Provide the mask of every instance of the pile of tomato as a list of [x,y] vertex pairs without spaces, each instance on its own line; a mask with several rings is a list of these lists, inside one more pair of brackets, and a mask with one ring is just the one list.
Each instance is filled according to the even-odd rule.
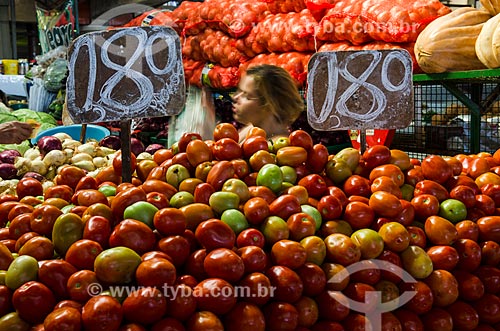
[[[202,140],[198,133],[185,133],[174,146],[157,150],[150,159],[138,159],[131,153],[132,181],[122,182],[122,154],[118,150],[112,164],[93,177],[73,165],[61,166],[52,186],[45,189],[39,181],[30,177],[20,178],[15,195],[0,195],[0,330],[215,331],[328,331],[377,329],[409,331],[496,330],[500,329],[500,152],[448,157],[430,155],[421,160],[411,158],[405,152],[375,145],[362,153],[351,147],[330,156],[325,145],[315,144],[308,133],[299,129],[271,143],[262,129],[254,128],[240,145],[235,127],[223,122],[214,129],[214,140]],[[381,320],[369,319],[378,313]]]

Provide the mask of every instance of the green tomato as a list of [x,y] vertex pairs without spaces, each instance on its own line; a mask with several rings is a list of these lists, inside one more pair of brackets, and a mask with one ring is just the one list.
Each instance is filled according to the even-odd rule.
[[212,193],[209,199],[209,205],[218,215],[222,215],[225,210],[232,209],[237,209],[239,205],[240,201],[240,197],[236,193],[230,192],[220,191]]
[[191,177],[190,176],[189,170],[187,168],[180,164],[174,164],[170,166],[169,166],[166,173],[166,179],[167,183],[168,183],[176,188],[178,188],[180,183],[187,178]]
[[177,192],[171,197],[169,201],[169,205],[174,208],[180,208],[189,204],[194,203],[194,196],[190,192],[184,191],[181,191]]
[[404,200],[411,201],[414,195],[414,186],[404,183],[400,188],[402,193],[402,197]]
[[280,240],[289,238],[289,231],[288,226],[285,220],[278,216],[268,216],[264,221],[261,226],[261,231],[264,235],[266,244],[271,246],[275,243]]
[[352,147],[348,147],[343,149],[336,154],[334,155],[333,159],[336,160],[340,160],[346,163],[350,169],[352,171],[353,171],[358,167],[361,156],[360,151],[357,149]]
[[154,228],[153,220],[154,216],[158,210],[156,206],[146,201],[138,201],[125,208],[123,219],[134,219],[142,222],[149,226],[150,228]]
[[301,206],[301,211],[306,213],[311,216],[312,216],[315,222],[315,228],[317,232],[321,227],[322,223],[322,216],[318,209],[310,205],[304,204],[302,205]]
[[59,255],[64,256],[67,251],[71,245],[75,242],[83,238],[84,224],[80,216],[72,212],[60,215],[55,221],[52,231],[52,241],[54,245],[54,249]]
[[332,180],[334,184],[338,185],[342,183],[354,173],[349,166],[347,162],[343,161],[343,159],[332,159],[327,162],[325,167],[325,171],[328,178]]
[[275,140],[272,145],[272,152],[275,153],[277,152],[280,148],[285,147],[290,145],[290,142],[289,137],[282,136],[284,137],[280,137]]
[[99,191],[103,193],[106,197],[113,196],[117,195],[116,194],[116,187],[115,187],[111,185],[104,185],[100,187],[99,186],[98,191]]
[[61,212],[64,214],[66,214],[70,212],[73,207],[75,207],[75,205],[73,204],[69,204],[61,208]]
[[105,249],[95,258],[94,265],[94,271],[99,280],[105,283],[114,285],[121,284],[126,284],[131,282],[134,280],[136,269],[142,261],[141,256],[139,255],[133,250],[127,247],[121,246]]
[[0,318],[0,330],[19,331],[27,331],[31,329],[31,325],[26,322],[19,317],[17,312],[10,312]]
[[220,220],[229,225],[235,234],[237,235],[242,231],[248,228],[249,224],[245,216],[240,210],[236,209],[226,209],[222,214]]
[[18,288],[25,283],[29,281],[36,280],[37,278],[39,266],[38,267],[38,262],[34,257],[27,255],[21,255],[12,261],[7,270],[5,277],[5,285],[12,290],[14,290]]
[[439,213],[438,215],[448,220],[453,223],[457,223],[463,220],[467,217],[467,208],[463,202],[457,199],[449,198],[441,202],[439,208]]
[[324,241],[321,237],[315,236],[307,236],[300,241],[301,246],[303,246],[306,250],[307,255],[306,256],[306,262],[310,262],[320,266],[322,265],[325,259],[326,255],[326,245]]
[[423,279],[427,277],[432,273],[433,269],[433,265],[431,259],[424,249],[418,246],[414,245],[409,245],[400,255],[404,269],[412,276],[417,279]]
[[283,178],[283,174],[279,166],[275,164],[266,164],[262,166],[257,175],[256,184],[260,186],[260,185],[265,186],[272,190],[274,192],[279,192],[282,188]]
[[284,182],[288,182],[294,184],[296,184],[297,178],[297,174],[295,168],[285,165],[280,167],[282,173],[283,179]]

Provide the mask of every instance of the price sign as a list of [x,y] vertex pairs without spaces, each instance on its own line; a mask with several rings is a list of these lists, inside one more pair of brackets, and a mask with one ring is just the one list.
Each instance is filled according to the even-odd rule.
[[410,54],[405,50],[364,50],[360,51],[330,52],[317,52],[311,58],[308,65],[307,112],[308,121],[312,128],[322,131],[339,130],[393,129],[406,127],[411,123],[413,116],[412,60]]
[[68,50],[69,66],[69,73],[67,81],[67,99],[68,113],[74,123],[86,123],[112,121],[145,117],[176,115],[183,109],[185,102],[185,84],[179,35],[171,27],[151,26],[118,29],[85,34],[75,39]]

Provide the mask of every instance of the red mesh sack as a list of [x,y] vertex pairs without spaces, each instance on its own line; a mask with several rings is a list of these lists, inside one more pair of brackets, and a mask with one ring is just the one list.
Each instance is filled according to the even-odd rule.
[[239,67],[223,67],[219,65],[215,64],[208,64],[203,68],[201,81],[203,85],[211,87],[215,89],[223,90],[236,88],[240,80],[240,76]]
[[307,78],[307,65],[312,54],[313,53],[289,52],[284,53],[270,53],[260,54],[246,62],[240,65],[240,72],[243,73],[250,67],[262,64],[272,64],[283,68],[288,71],[295,81],[297,86],[299,88],[304,86]]
[[212,30],[211,28],[207,28],[202,32],[195,36],[191,36],[187,37],[183,45],[183,55],[193,59],[219,64],[224,67],[239,66],[239,64],[247,59],[245,55],[236,48],[235,43],[236,39],[229,36],[223,32],[218,30]]
[[197,9],[197,13],[190,16],[186,25],[185,34],[191,35],[200,33],[204,28],[209,27],[223,31],[233,37],[238,38],[247,34],[255,24],[264,18],[269,13],[266,2],[252,1],[224,0],[205,0]]
[[361,45],[355,45],[349,42],[343,41],[345,42],[341,42],[327,43],[322,45],[318,50],[318,52],[335,51],[344,51],[367,50],[377,50],[400,49],[404,49],[408,51],[412,59],[412,65],[413,73],[421,73],[422,71],[418,65],[415,55],[414,50],[415,42],[405,43],[391,43],[376,41]]
[[173,12],[157,9],[153,9],[155,10],[148,11],[133,19],[123,26],[126,27],[151,26],[168,26],[173,28],[176,32],[180,34],[183,28],[183,22],[178,20],[176,16]]
[[309,10],[305,9],[299,13],[288,13],[270,14],[262,21],[256,25],[242,43],[237,44],[238,49],[250,57],[253,55],[265,52],[288,52],[292,51],[303,52],[312,52],[316,50],[317,44],[314,35],[318,23],[313,17]]
[[310,10],[312,14],[318,22],[322,19],[328,9],[332,8],[337,0],[305,0],[305,2],[306,8]]
[[198,61],[191,59],[183,57],[183,64],[185,80],[186,84],[196,86],[201,88],[202,86],[201,78],[203,69],[206,63],[202,61]]
[[205,62],[202,50],[200,46],[199,37],[196,35],[192,36],[189,36],[185,37],[183,42],[182,45],[182,56],[196,61],[201,61]]
[[304,0],[259,0],[259,1],[267,3],[268,9],[272,14],[283,13],[295,12],[299,12],[307,8]]
[[318,39],[332,41],[349,41],[354,44],[362,44],[374,40],[398,43],[414,42],[421,31],[433,20],[452,11],[438,0],[416,0],[412,1],[402,0],[338,0],[333,7],[327,11],[321,21],[316,35]]

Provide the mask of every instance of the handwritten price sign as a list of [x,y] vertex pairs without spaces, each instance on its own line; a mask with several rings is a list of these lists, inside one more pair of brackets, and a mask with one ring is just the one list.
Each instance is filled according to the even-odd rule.
[[179,114],[185,103],[185,84],[181,53],[180,39],[176,32],[168,27],[153,26],[118,29],[85,34],[74,40],[69,49],[69,74],[67,82],[67,96],[68,112],[74,123],[86,123],[112,121],[145,117],[153,117]]
[[338,130],[394,129],[407,127],[411,122],[413,115],[412,61],[409,53],[405,50],[367,50],[365,51],[326,52],[315,53],[311,58],[308,65],[307,114],[309,123],[314,129],[323,131]]

